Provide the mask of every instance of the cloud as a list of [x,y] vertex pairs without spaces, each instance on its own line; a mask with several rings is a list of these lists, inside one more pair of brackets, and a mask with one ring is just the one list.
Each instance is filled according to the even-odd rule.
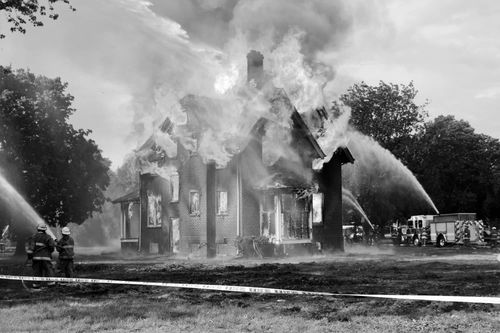
[[500,97],[500,86],[495,86],[486,89],[478,93],[474,96],[477,99],[495,99],[499,97]]

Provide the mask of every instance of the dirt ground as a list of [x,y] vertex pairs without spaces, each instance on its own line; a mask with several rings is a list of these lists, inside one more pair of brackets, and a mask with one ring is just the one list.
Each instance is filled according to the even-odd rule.
[[[142,281],[193,283],[263,287],[343,293],[487,296],[500,296],[500,265],[498,250],[451,247],[442,249],[409,247],[350,247],[346,253],[316,256],[273,259],[250,259],[220,258],[209,261],[198,259],[187,260],[158,257],[141,257],[127,258],[110,255],[80,255],[76,260],[76,275],[80,277]],[[381,300],[358,298],[311,297],[217,292],[113,285],[87,285],[79,284],[61,285],[35,293],[29,291],[18,281],[0,281],[0,317],[15,308],[46,302],[71,302],[78,304],[107,301],[108,306],[127,303],[126,308],[137,302],[159,302],[188,309],[213,309],[220,312],[250,310],[257,316],[268,315],[272,318],[283,318],[285,324],[290,320],[312,322],[315,331],[367,329],[371,331],[391,331],[389,323],[372,323],[376,319],[386,315],[394,323],[410,323],[406,331],[500,331],[500,306],[494,305],[413,301]],[[5,257],[0,260],[0,274],[30,275],[31,271],[20,262]],[[459,318],[474,318],[456,327],[450,327]],[[169,314],[160,322],[176,327]],[[132,317],[143,310],[130,308],[128,314]],[[212,330],[208,324],[207,331],[232,331],[216,327]],[[139,320],[147,320],[152,312],[147,312]],[[188,331],[198,331],[195,322]],[[85,311],[82,318],[94,318]],[[356,327],[358,321],[370,326]],[[277,331],[274,327],[270,318],[270,331]],[[120,331],[120,326],[114,326],[109,329]],[[257,325],[249,331],[261,331]],[[83,325],[82,332],[91,327]],[[394,326],[396,332],[403,326]],[[216,318],[220,314],[211,314]]]

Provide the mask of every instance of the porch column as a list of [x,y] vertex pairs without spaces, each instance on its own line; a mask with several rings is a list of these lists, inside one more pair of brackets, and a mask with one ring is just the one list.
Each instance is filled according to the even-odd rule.
[[324,194],[323,221],[323,234],[322,236],[324,248],[339,251],[344,251],[344,243],[342,225],[342,175],[341,171],[342,165],[338,154],[334,154],[331,160],[323,166],[321,177],[321,189]]
[[215,162],[209,162],[207,165],[206,192],[207,204],[207,221],[206,225],[207,243],[207,258],[215,258],[217,250],[216,241],[216,177],[216,167]]

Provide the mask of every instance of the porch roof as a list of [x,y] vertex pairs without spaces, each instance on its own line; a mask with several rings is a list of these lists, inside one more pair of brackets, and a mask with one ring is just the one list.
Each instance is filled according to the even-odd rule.
[[340,147],[335,151],[334,155],[338,155],[340,158],[340,162],[341,164],[354,163],[354,159],[355,160],[350,151],[347,147]]
[[138,189],[131,192],[113,200],[112,199],[112,203],[118,203],[135,202],[139,202],[139,191]]

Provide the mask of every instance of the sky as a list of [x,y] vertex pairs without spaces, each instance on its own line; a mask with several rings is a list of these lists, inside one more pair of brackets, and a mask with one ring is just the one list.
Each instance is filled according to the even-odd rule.
[[412,80],[419,91],[418,103],[429,101],[427,108],[431,119],[442,114],[450,114],[468,121],[479,132],[500,138],[500,114],[497,109],[500,102],[500,2],[493,0],[468,1],[464,0],[318,0],[310,1],[288,0],[155,0],[71,0],[77,12],[70,12],[63,3],[55,7],[61,16],[55,21],[47,21],[43,27],[29,28],[25,35],[7,33],[6,19],[1,19],[0,32],[6,32],[6,38],[0,41],[0,64],[29,70],[37,74],[60,78],[69,83],[68,92],[75,97],[74,105],[77,110],[70,120],[75,127],[93,130],[92,137],[115,168],[121,165],[124,157],[143,143],[166,114],[179,116],[177,100],[186,94],[223,95],[241,80],[245,71],[246,53],[251,49],[257,49],[265,55],[264,67],[272,72],[274,83],[284,88],[300,110],[333,101],[351,85],[363,81],[375,85],[380,81],[407,84]]

